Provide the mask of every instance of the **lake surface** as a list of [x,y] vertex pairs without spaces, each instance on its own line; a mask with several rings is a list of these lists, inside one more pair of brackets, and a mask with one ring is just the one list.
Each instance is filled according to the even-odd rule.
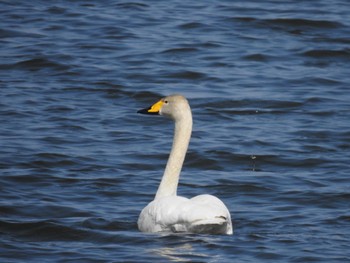
[[[1,1],[0,55],[0,262],[333,262],[350,262],[350,30],[349,1],[200,1],[196,2],[176,1]],[[231,212],[234,228],[233,236],[177,234],[146,234],[138,231],[136,222],[141,209],[154,198],[171,146],[173,123],[163,118],[136,114],[137,110],[149,106],[163,96],[179,92],[187,97],[193,110],[194,124],[192,138],[177,194],[189,197],[204,193],[214,194],[223,200]]]

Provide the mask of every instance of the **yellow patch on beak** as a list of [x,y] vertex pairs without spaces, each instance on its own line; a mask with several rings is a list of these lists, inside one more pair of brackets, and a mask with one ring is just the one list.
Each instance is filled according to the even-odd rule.
[[164,103],[164,101],[163,100],[159,100],[159,101],[152,105],[148,110],[149,113],[159,113],[160,110]]

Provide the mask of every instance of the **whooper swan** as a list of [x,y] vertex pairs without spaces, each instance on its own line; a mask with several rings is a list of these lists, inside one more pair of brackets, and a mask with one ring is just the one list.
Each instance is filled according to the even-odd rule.
[[230,213],[222,201],[214,196],[205,194],[194,197],[190,199],[176,195],[181,170],[187,150],[191,135],[192,129],[192,116],[190,107],[186,98],[180,95],[170,95],[158,101],[149,108],[138,111],[138,113],[147,114],[157,114],[166,116],[174,120],[175,124],[175,129],[173,143],[169,158],[160,184],[154,200],[145,207],[140,214],[138,221],[138,227],[140,231],[147,232],[183,232],[213,234],[233,234]]

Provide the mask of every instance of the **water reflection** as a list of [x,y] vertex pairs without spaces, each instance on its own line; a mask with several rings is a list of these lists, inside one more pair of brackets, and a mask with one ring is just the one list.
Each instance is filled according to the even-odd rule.
[[200,253],[195,250],[191,244],[187,243],[172,247],[161,247],[156,249],[152,249],[152,252],[159,256],[160,256],[165,259],[174,262],[189,262],[193,261],[194,258],[207,258],[211,255],[203,253]]
[[[162,238],[160,241],[162,242],[163,246],[160,245],[158,248],[149,250],[151,253],[156,255],[168,261],[175,262],[192,262],[198,260],[208,262],[220,262],[220,255],[215,255],[212,253],[213,247],[217,242],[216,236],[210,237],[202,236],[182,235],[180,236],[168,236],[166,241]],[[206,245],[210,246],[212,250],[206,250]],[[210,253],[206,253],[206,251],[210,251]]]

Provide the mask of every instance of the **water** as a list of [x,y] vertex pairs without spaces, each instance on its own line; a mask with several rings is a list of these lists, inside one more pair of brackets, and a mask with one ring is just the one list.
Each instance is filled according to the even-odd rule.
[[[350,32],[349,4],[347,0],[330,1],[204,1],[189,3],[185,1],[90,1],[1,1],[0,61],[0,140],[0,262],[7,262],[334,262],[350,262],[350,196],[349,192],[350,104],[349,84]],[[234,236],[148,234],[138,232],[136,222],[140,211],[154,197],[171,145],[172,123],[159,117],[139,116],[136,111],[151,104],[164,95],[181,92],[190,100],[194,118],[194,130],[178,193],[188,197],[204,193],[217,194],[227,205],[233,217]]]

